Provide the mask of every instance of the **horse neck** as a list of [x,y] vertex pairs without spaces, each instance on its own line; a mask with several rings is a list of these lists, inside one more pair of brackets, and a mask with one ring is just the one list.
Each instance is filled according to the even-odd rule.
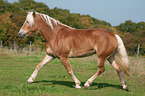
[[[43,19],[42,19],[40,15],[35,16],[37,17],[35,21],[36,21],[39,27],[39,29],[41,32],[43,36],[47,42],[50,42],[54,40],[56,36],[57,33],[58,35],[59,30],[63,28],[65,28],[74,29],[70,27],[57,21],[54,20],[56,19],[52,19],[51,24],[52,22],[52,26],[48,25],[48,23]],[[52,27],[53,25],[53,29]]]
[[39,29],[46,41],[47,42],[49,43],[54,40],[54,39],[56,35],[56,33],[54,31],[43,19],[39,18],[39,20],[34,20],[37,22],[34,22],[38,25]]

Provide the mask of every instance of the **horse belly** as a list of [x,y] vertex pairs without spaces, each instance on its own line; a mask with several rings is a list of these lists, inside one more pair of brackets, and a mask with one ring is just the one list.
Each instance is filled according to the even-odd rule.
[[91,50],[83,51],[70,51],[69,57],[73,58],[78,57],[84,57],[92,55],[96,53],[96,50],[92,49]]

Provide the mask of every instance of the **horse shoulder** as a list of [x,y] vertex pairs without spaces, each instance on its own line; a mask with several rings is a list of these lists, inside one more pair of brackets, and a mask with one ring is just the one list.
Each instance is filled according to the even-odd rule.
[[66,28],[60,28],[62,29],[58,29],[60,30],[58,31],[54,40],[52,44],[52,47],[54,52],[57,56],[58,57],[62,56],[63,55],[67,55],[68,54],[71,47],[71,37],[69,33],[70,33],[68,29]]
[[53,49],[49,46],[51,45],[46,42],[45,44],[45,48],[46,52],[49,56],[51,56],[55,57],[56,56],[52,50]]

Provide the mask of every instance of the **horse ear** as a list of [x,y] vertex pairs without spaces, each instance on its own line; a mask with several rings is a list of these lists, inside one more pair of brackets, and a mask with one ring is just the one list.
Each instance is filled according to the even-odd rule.
[[34,10],[33,15],[35,18],[36,16],[36,12]]

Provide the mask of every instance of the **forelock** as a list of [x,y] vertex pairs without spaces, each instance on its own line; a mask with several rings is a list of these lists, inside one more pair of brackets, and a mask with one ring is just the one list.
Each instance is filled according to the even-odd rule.
[[33,12],[29,12],[26,18],[26,21],[28,21],[30,26],[33,26],[34,25],[34,21]]

